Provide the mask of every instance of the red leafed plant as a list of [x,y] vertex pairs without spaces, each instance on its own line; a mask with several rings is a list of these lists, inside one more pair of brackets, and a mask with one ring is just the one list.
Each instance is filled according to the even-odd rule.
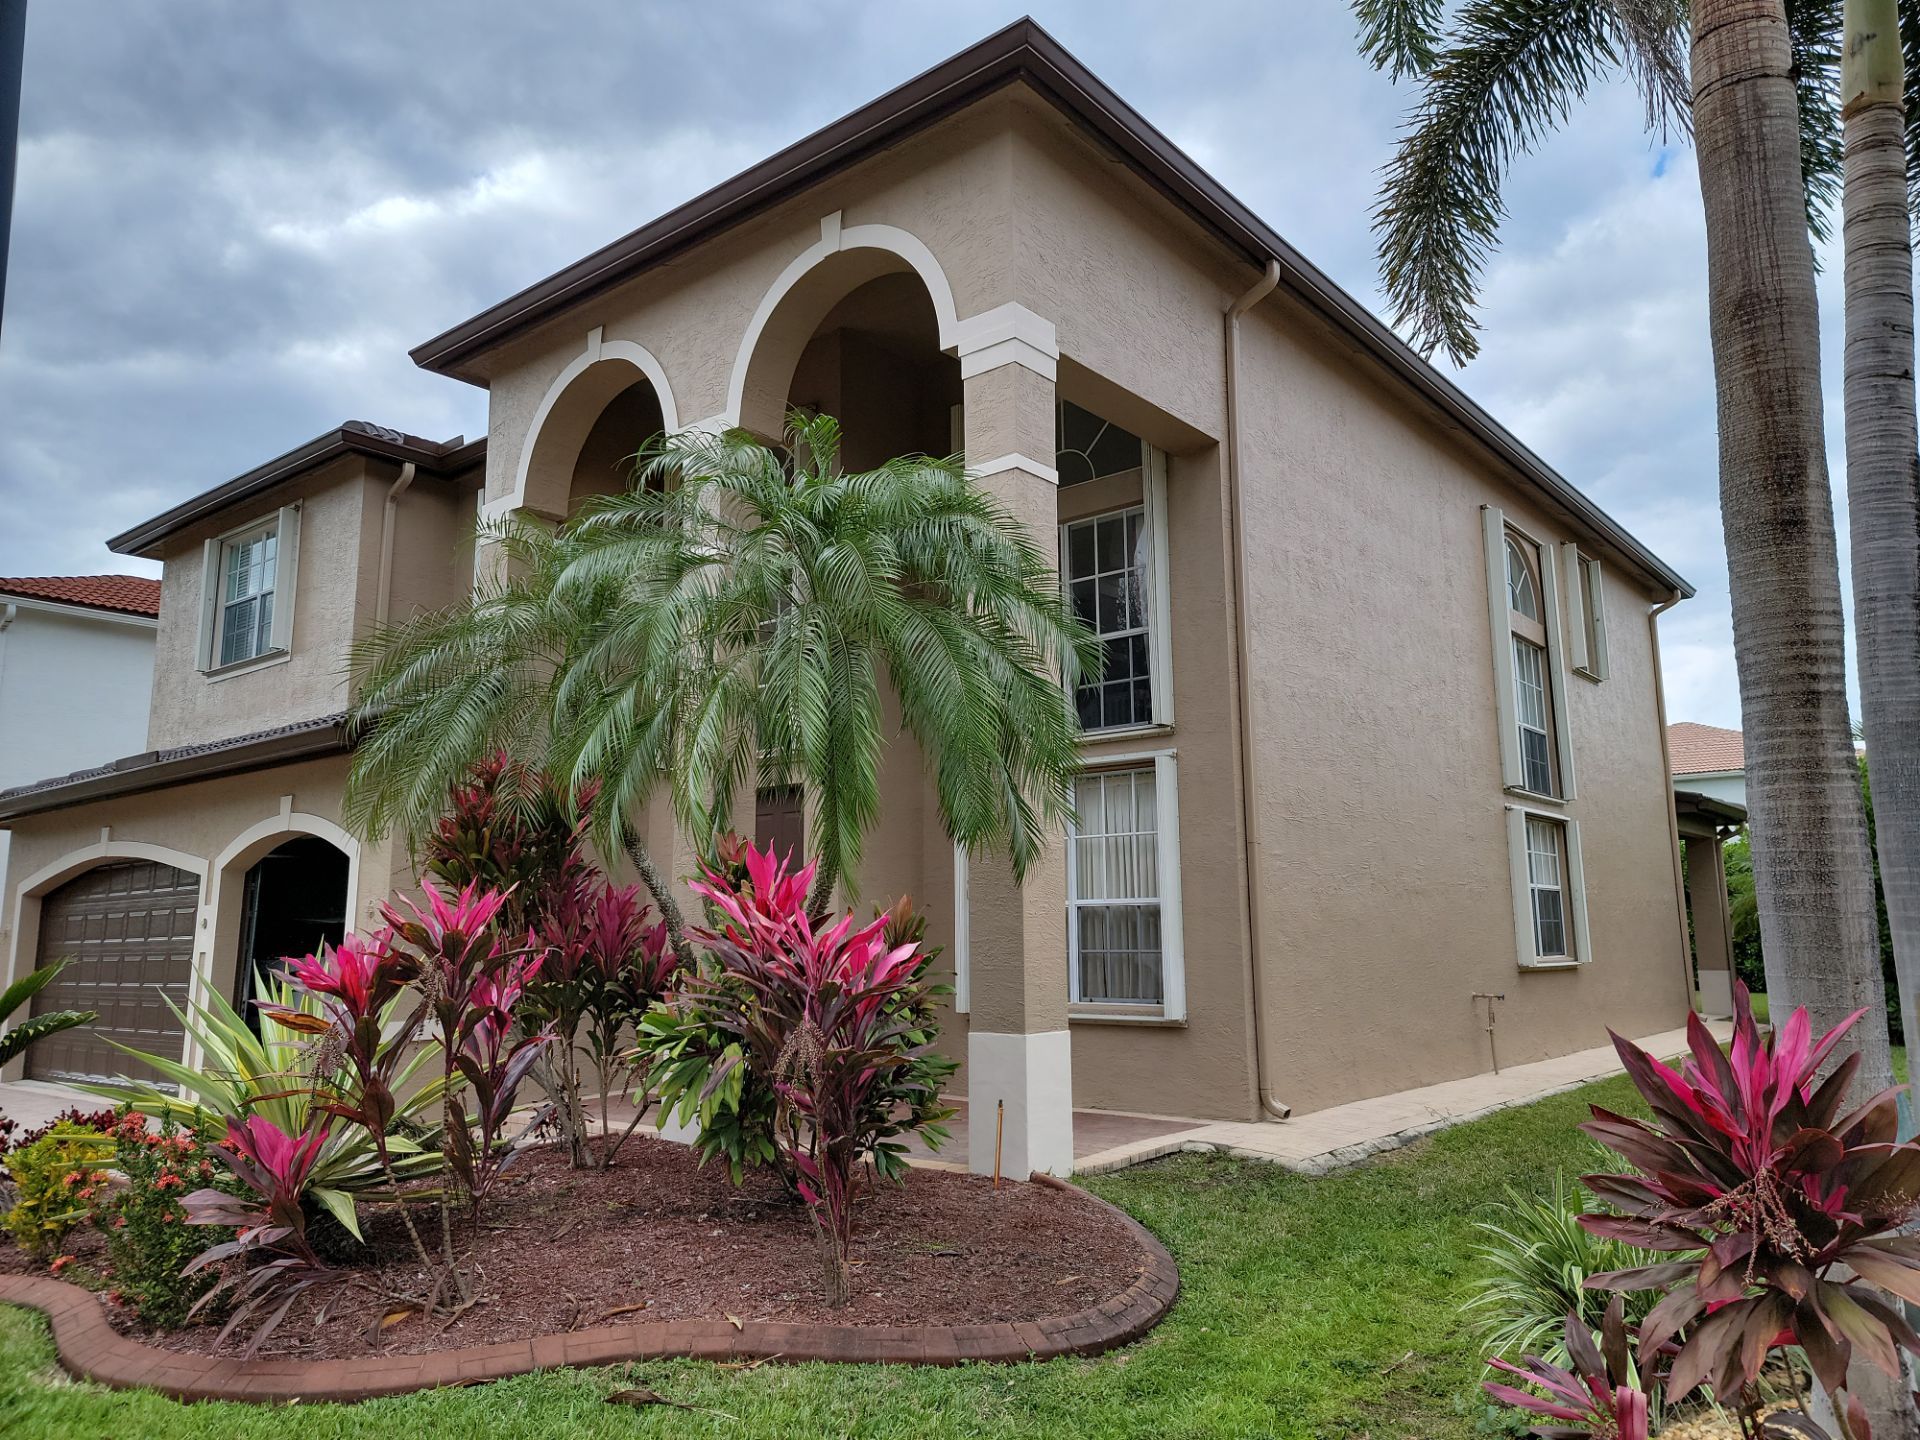
[[1622,1299],[1616,1295],[1603,1316],[1599,1345],[1577,1313],[1566,1316],[1565,1345],[1574,1368],[1570,1371],[1529,1355],[1517,1366],[1500,1359],[1491,1360],[1492,1367],[1545,1393],[1536,1394],[1499,1381],[1484,1382],[1483,1388],[1494,1401],[1560,1423],[1535,1425],[1533,1433],[1548,1440],[1650,1440],[1651,1426],[1648,1396],[1641,1387],[1628,1344]]
[[[221,1339],[246,1322],[256,1325],[246,1351],[251,1356],[303,1293],[333,1276],[308,1243],[302,1197],[310,1173],[328,1137],[327,1127],[319,1124],[293,1137],[264,1117],[253,1114],[241,1122],[229,1121],[226,1140],[217,1148],[217,1156],[252,1193],[252,1199],[211,1188],[198,1189],[183,1200],[187,1224],[231,1227],[237,1231],[236,1239],[212,1246],[190,1261],[182,1273],[189,1276],[211,1266],[224,1266],[222,1277],[193,1305],[193,1314],[224,1296],[233,1304]],[[266,1254],[264,1262],[247,1264],[249,1257]]]
[[813,866],[792,873],[770,853],[745,847],[746,888],[714,870],[692,887],[713,905],[723,928],[694,932],[717,964],[717,974],[687,977],[691,998],[708,1009],[715,1026],[739,1043],[733,1058],[716,1067],[708,1087],[723,1085],[732,1069],[748,1063],[768,1074],[776,1097],[775,1142],[793,1171],[820,1238],[829,1304],[841,1306],[849,1297],[849,1260],[864,1163],[872,1161],[889,1131],[872,1100],[876,1094],[900,1087],[928,1049],[916,1020],[915,995],[926,983],[918,942],[889,945],[886,934],[892,916],[882,915],[858,929],[851,914],[816,928],[805,911]]
[[1651,1124],[1595,1107],[1583,1130],[1628,1159],[1638,1173],[1584,1177],[1589,1188],[1620,1213],[1582,1216],[1590,1232],[1682,1258],[1589,1279],[1595,1289],[1667,1291],[1640,1329],[1642,1363],[1685,1331],[1666,1383],[1669,1402],[1709,1383],[1722,1404],[1752,1411],[1754,1380],[1772,1348],[1797,1344],[1843,1418],[1851,1407],[1842,1393],[1855,1349],[1892,1376],[1899,1371],[1899,1349],[1920,1352],[1920,1338],[1881,1291],[1920,1302],[1920,1239],[1896,1234],[1920,1205],[1920,1144],[1896,1142],[1898,1087],[1846,1109],[1859,1058],[1851,1055],[1822,1079],[1819,1070],[1858,1013],[1816,1041],[1803,1008],[1764,1037],[1754,1022],[1745,986],[1736,986],[1736,1027],[1730,1053],[1723,1053],[1697,1017],[1689,1019],[1690,1055],[1679,1072],[1615,1035],[1616,1047],[1653,1116]]

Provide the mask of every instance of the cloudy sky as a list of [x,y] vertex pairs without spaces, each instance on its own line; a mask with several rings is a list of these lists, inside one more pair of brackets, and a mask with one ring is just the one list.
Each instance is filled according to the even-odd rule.
[[[484,432],[484,392],[414,369],[406,349],[715,183],[1015,18],[1013,5],[832,0],[661,4],[643,0],[347,0],[271,6],[240,0],[32,0],[12,257],[0,354],[0,575],[138,569],[105,549],[103,537],[353,417],[436,437]],[[1516,169],[1504,249],[1488,280],[1483,354],[1459,379],[1493,413],[1695,583],[1701,593],[1662,621],[1670,718],[1739,724],[1717,503],[1699,192],[1690,152],[1648,138],[1633,94],[1616,87],[1577,113],[1573,127]],[[1272,5],[1236,0],[1189,4],[1033,1],[1039,21],[1345,287],[1380,308],[1369,213],[1375,181],[1410,96],[1358,61],[1345,0],[1295,0],[1278,26]],[[1824,279],[1830,436],[1839,445],[1837,263]]]

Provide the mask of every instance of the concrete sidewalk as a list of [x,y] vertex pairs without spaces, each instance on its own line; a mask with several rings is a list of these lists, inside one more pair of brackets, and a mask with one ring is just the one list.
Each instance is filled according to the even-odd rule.
[[0,1114],[17,1121],[22,1133],[48,1124],[62,1112],[71,1108],[87,1112],[112,1108],[112,1102],[54,1083],[29,1080],[0,1083]]
[[[1075,1174],[1090,1174],[1116,1170],[1177,1152],[1215,1152],[1272,1163],[1306,1174],[1324,1174],[1448,1127],[1623,1072],[1611,1044],[1556,1058],[1341,1105],[1286,1121],[1209,1123],[1174,1134],[1136,1140],[1076,1158]],[[1678,1028],[1639,1040],[1641,1047],[1664,1059],[1687,1051],[1686,1031]],[[1724,1044],[1732,1035],[1730,1022],[1708,1022],[1708,1029]]]

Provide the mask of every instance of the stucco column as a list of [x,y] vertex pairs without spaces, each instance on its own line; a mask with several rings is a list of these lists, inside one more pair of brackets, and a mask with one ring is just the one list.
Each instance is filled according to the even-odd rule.
[[[1003,854],[970,856],[970,1028],[968,1041],[969,1163],[974,1173],[992,1173],[998,1136],[1001,1173],[1021,1179],[1033,1171],[1070,1174],[1073,1157],[1071,1050],[1067,1021],[1064,836],[1060,836],[1019,884]],[[962,345],[966,454],[981,483],[1028,528],[1041,551],[1058,563],[1057,476],[1054,467],[1054,357],[1023,341],[1008,342],[1003,331],[970,356]]]
[[1730,907],[1722,851],[1723,839],[1717,834],[1710,838],[1690,836],[1687,845],[1687,887],[1691,905],[1701,1014],[1716,1018],[1733,1014]]

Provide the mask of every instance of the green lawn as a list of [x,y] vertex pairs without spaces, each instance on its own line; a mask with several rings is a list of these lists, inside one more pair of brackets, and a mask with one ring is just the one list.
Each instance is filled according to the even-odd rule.
[[[1503,1186],[1541,1187],[1557,1168],[1585,1169],[1589,1144],[1572,1129],[1590,1098],[1617,1108],[1632,1104],[1625,1081],[1614,1080],[1458,1128],[1344,1175],[1312,1181],[1263,1166],[1190,1155],[1092,1182],[1093,1188],[1139,1217],[1171,1247],[1186,1284],[1177,1310],[1140,1346],[1100,1360],[945,1370],[774,1364],[743,1374],[693,1362],[664,1362],[524,1377],[484,1387],[340,1406],[272,1410],[230,1405],[181,1406],[148,1394],[119,1394],[61,1378],[39,1315],[0,1305],[0,1435],[30,1440],[203,1437],[238,1440],[416,1435],[442,1440],[502,1440],[512,1436],[647,1437],[1077,1437],[1353,1437],[1459,1440],[1475,1434],[1478,1357],[1455,1313],[1470,1272],[1471,1221],[1500,1198]],[[608,1406],[606,1393],[635,1383],[718,1414]]]

